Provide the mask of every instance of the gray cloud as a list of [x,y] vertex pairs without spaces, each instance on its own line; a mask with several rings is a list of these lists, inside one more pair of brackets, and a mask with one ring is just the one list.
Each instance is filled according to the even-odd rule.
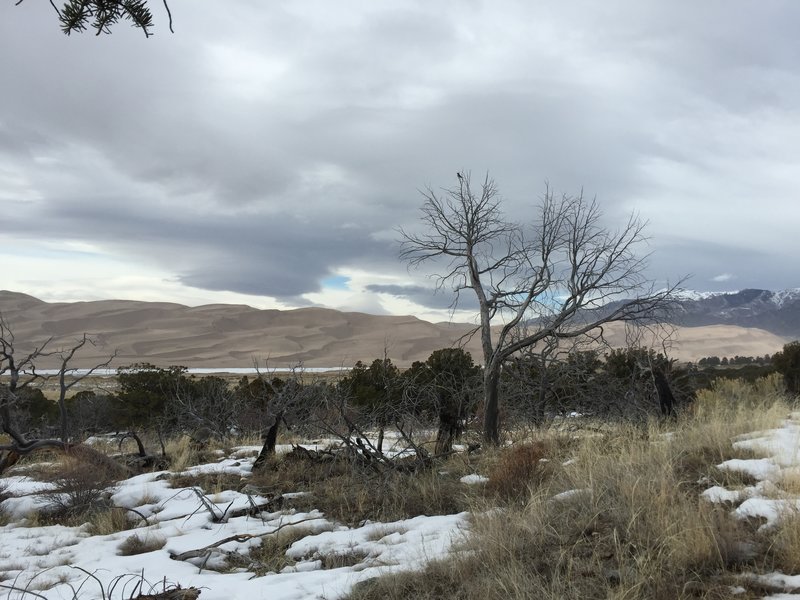
[[436,309],[447,310],[456,308],[460,310],[477,310],[477,302],[474,296],[468,291],[461,294],[458,298],[457,305],[454,304],[455,297],[448,288],[439,289],[413,285],[371,284],[366,287],[371,292],[387,294],[412,301],[420,305]]
[[[3,93],[0,97],[0,198],[18,208],[0,219],[0,235],[8,245],[37,239],[92,242],[133,262],[145,262],[170,271],[177,280],[199,288],[268,295],[297,302],[337,269],[354,268],[404,278],[406,268],[396,260],[393,228],[416,226],[422,186],[451,186],[456,170],[489,171],[497,179],[511,218],[528,219],[547,179],[560,192],[597,194],[611,227],[634,209],[651,221],[653,279],[667,281],[692,272],[696,288],[795,287],[793,258],[800,250],[795,192],[800,184],[797,107],[800,103],[800,44],[792,27],[800,18],[800,6],[788,1],[759,6],[715,1],[684,7],[618,1],[543,5],[512,2],[365,3],[309,1],[271,4],[242,0],[204,6],[173,0],[176,35],[160,32],[150,40],[124,28],[107,37],[62,36],[46,2],[0,6],[0,46]],[[366,289],[408,299],[432,308],[445,308],[452,299],[419,286],[392,286],[377,281]],[[722,273],[735,274],[735,281],[714,281]]]

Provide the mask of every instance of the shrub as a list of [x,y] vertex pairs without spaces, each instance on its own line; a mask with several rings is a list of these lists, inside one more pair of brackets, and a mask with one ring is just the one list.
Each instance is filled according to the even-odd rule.
[[49,516],[54,519],[66,519],[109,508],[107,489],[117,482],[120,471],[109,464],[103,464],[75,456],[67,456],[62,459],[57,469],[53,472],[51,481],[55,484],[54,488],[41,495]]
[[552,469],[547,458],[547,445],[543,442],[538,442],[517,444],[504,452],[489,473],[489,481],[487,485],[487,491],[506,500],[519,499],[528,494],[531,489],[539,486],[551,473]]
[[772,360],[777,371],[783,376],[786,387],[791,394],[800,394],[800,341],[795,341],[785,345],[782,350],[774,355]]

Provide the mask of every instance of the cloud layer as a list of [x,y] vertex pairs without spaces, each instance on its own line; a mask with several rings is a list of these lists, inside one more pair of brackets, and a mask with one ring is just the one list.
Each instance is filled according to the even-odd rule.
[[[517,2],[260,2],[243,0],[197,5],[187,0],[171,0],[176,34],[166,33],[166,17],[154,3],[158,34],[147,41],[139,32],[119,26],[112,36],[63,36],[47,2],[0,5],[0,75],[4,83],[0,101],[0,239],[8,286],[50,299],[158,295],[185,302],[242,301],[265,306],[298,306],[314,302],[340,308],[446,317],[450,298],[432,294],[432,282],[397,261],[396,227],[416,227],[423,186],[451,186],[457,170],[489,171],[497,181],[511,219],[529,218],[547,180],[558,191],[598,196],[611,228],[634,210],[650,221],[651,278],[660,283],[693,273],[689,286],[707,291],[735,287],[796,288],[800,217],[795,196],[800,186],[800,44],[793,27],[800,19],[800,6],[790,1],[756,5],[715,1],[684,7],[626,2],[521,3]],[[332,277],[348,277],[347,289],[325,287]]]

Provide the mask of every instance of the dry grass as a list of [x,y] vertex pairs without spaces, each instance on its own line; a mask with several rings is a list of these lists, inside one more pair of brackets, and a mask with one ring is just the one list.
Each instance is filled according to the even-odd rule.
[[693,423],[701,426],[706,434],[716,434],[715,441],[725,444],[723,437],[727,432],[736,435],[751,432],[758,429],[774,426],[780,419],[785,417],[788,409],[784,384],[780,374],[773,374],[750,383],[739,380],[718,379],[713,382],[710,390],[700,390],[692,407]]
[[165,444],[165,448],[166,454],[169,459],[170,469],[174,471],[181,471],[195,465],[199,464],[199,453],[189,437],[185,435],[178,438],[168,440]]
[[229,490],[237,490],[244,484],[240,475],[220,472],[204,472],[206,473],[184,474],[180,474],[174,475],[169,478],[170,484],[173,488],[190,487],[198,487],[207,495],[217,494]]
[[369,554],[363,551],[352,549],[346,552],[330,553],[321,555],[320,560],[323,569],[333,569],[347,567],[352,567],[361,563],[370,556]]
[[733,595],[731,586],[740,571],[777,567],[800,570],[800,518],[785,518],[766,551],[765,540],[750,523],[734,519],[727,509],[699,500],[699,477],[722,479],[728,484],[745,484],[746,480],[712,467],[720,461],[742,455],[732,447],[731,438],[746,431],[776,426],[789,410],[769,380],[752,385],[724,382],[699,398],[694,414],[666,424],[654,423],[644,428],[622,427],[609,434],[580,437],[573,446],[569,467],[547,462],[547,475],[537,466],[547,454],[547,443],[521,445],[502,454],[491,472],[499,489],[508,489],[510,493],[498,495],[482,508],[496,507],[498,499],[511,499],[501,511],[476,509],[472,532],[460,551],[447,560],[431,563],[423,573],[390,575],[358,586],[351,599],[452,598],[483,600],[517,598],[563,599],[567,598],[666,599],[753,597]]
[[182,435],[178,437],[169,439],[164,444],[165,452],[169,462],[169,469],[173,471],[181,471],[193,466],[215,461],[220,458],[206,447],[201,447],[187,435]]
[[796,469],[792,470],[784,469],[778,481],[776,482],[778,487],[783,490],[788,494],[794,497],[800,497],[800,470]]
[[389,536],[396,534],[404,534],[409,530],[401,525],[394,525],[387,525],[378,527],[368,535],[366,539],[370,541],[379,541]]
[[[110,507],[108,509],[97,511],[87,517],[88,524],[90,535],[107,535],[131,529],[135,527],[137,522],[130,518],[130,513],[125,509],[118,507]],[[140,524],[142,519],[136,517]]]
[[531,443],[524,443],[513,446],[502,454],[497,462],[489,472],[488,492],[497,496],[503,500],[514,500],[529,496],[532,490],[538,488],[553,473],[547,445],[543,440]]
[[160,550],[166,544],[166,540],[162,535],[145,532],[139,532],[131,535],[124,540],[118,547],[118,555],[126,556],[137,555]]
[[787,508],[773,531],[768,533],[768,538],[763,542],[768,545],[766,553],[768,564],[773,568],[786,573],[800,573],[800,508]]
[[274,534],[262,537],[259,545],[250,549],[245,567],[252,571],[258,576],[263,576],[270,573],[279,573],[283,568],[295,564],[294,560],[285,554],[293,543],[308,535],[308,530],[301,526],[284,528]]
[[273,459],[262,472],[253,475],[251,483],[271,494],[294,492],[307,492],[302,496],[291,500],[291,507],[300,510],[320,509],[329,518],[354,525],[368,519],[376,521],[392,521],[419,515],[451,514],[467,510],[471,504],[470,495],[479,492],[461,484],[455,477],[443,477],[435,470],[412,473],[389,470],[383,473],[378,473],[360,464],[354,464],[345,458],[317,461],[290,454]]

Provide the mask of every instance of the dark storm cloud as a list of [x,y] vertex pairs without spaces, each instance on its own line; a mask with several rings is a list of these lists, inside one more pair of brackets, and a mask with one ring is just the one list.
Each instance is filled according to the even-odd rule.
[[[795,231],[800,225],[794,194],[799,185],[800,44],[792,26],[800,20],[800,5],[788,1],[757,5],[716,1],[684,6],[624,2],[527,3],[507,2],[268,3],[241,1],[197,5],[173,0],[176,32],[146,40],[137,32],[119,29],[111,36],[62,36],[46,2],[0,5],[0,55],[11,58],[0,63],[0,197],[21,207],[0,221],[0,234],[11,244],[20,239],[89,241],[131,260],[157,265],[191,286],[291,298],[319,289],[321,279],[345,267],[404,278],[406,268],[396,260],[395,227],[416,227],[421,188],[453,185],[456,170],[471,169],[475,179],[489,171],[497,181],[510,218],[528,220],[547,179],[558,192],[596,194],[612,227],[634,209],[650,220],[654,254],[650,275],[660,281],[695,272],[695,288],[795,286],[786,257],[800,252]],[[374,283],[367,290],[401,297],[434,308],[448,307],[451,297],[431,294],[424,286]],[[736,273],[736,280],[710,282],[724,273]]]
[[350,230],[318,222],[304,222],[289,215],[239,215],[208,217],[181,213],[140,213],[117,198],[106,198],[107,206],[100,206],[73,199],[55,208],[33,227],[26,220],[10,217],[5,226],[19,235],[34,235],[44,231],[54,238],[74,239],[77,232],[124,254],[137,254],[171,269],[180,281],[193,286],[211,290],[233,290],[243,293],[291,298],[307,292],[319,291],[319,281],[329,275],[333,257],[337,264],[354,262],[365,252],[376,261],[394,259],[386,253],[386,244],[377,243],[361,236],[353,236]]

